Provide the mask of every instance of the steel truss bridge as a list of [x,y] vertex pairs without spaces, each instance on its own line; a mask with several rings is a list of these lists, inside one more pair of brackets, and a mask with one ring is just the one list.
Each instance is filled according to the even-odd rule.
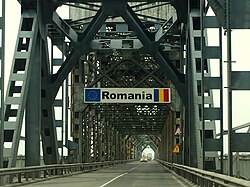
[[[233,176],[233,152],[250,152],[249,142],[250,138],[249,131],[245,133],[238,133],[233,129],[232,92],[238,90],[249,90],[249,71],[232,71],[232,56],[231,31],[238,29],[250,29],[249,9],[250,3],[246,0],[200,0],[171,0],[114,0],[19,0],[21,11],[21,17],[11,69],[6,92],[4,90],[4,56],[5,47],[4,38],[8,33],[4,28],[5,19],[4,14],[5,1],[2,0],[1,32],[2,36],[1,55],[1,126],[0,167],[15,167],[20,141],[25,139],[25,166],[40,166],[40,142],[42,142],[43,160],[46,165],[65,163],[85,163],[137,159],[141,156],[143,150],[149,145],[155,152],[157,158],[166,161],[223,173],[223,135],[228,134],[228,174]],[[172,103],[168,104],[147,104],[143,103],[129,104],[108,103],[90,104],[83,103],[83,91],[84,87],[93,88],[161,88],[170,87]],[[216,30],[217,45],[209,45],[209,29]],[[69,7],[69,19],[64,19],[58,14],[57,9]],[[225,61],[227,65],[227,83],[225,87],[223,74]],[[218,92],[219,105],[214,105],[214,90]],[[227,93],[227,108],[223,105],[225,89]],[[228,127],[225,132],[224,115],[226,111]],[[222,48],[227,48],[226,61],[222,55]],[[211,63],[216,66],[217,75],[214,76]],[[178,127],[183,132],[176,137],[175,132]],[[21,136],[21,127],[25,128],[25,137]],[[178,145],[178,154],[173,153],[173,148]],[[222,43],[223,33],[227,40],[226,44]],[[215,13],[211,16],[207,14],[210,9]]]

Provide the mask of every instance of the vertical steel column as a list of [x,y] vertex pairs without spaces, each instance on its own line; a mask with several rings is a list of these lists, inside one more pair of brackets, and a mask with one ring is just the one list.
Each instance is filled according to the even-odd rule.
[[[65,103],[66,103],[65,99],[65,95],[68,95],[67,93],[65,94],[65,91],[66,81],[64,81],[60,88],[60,91],[58,92],[54,102],[53,105],[55,111],[61,113],[60,119],[57,119],[60,117],[55,116],[55,121],[57,132],[61,132],[60,137],[61,135],[61,140],[58,140],[58,148],[61,148],[61,158],[60,162],[63,163],[63,148],[65,144],[64,143],[64,135],[65,109]],[[58,67],[60,67],[63,63],[64,59],[65,47],[64,37],[60,36],[56,37],[56,36],[52,39],[51,54],[51,60],[52,58],[51,69],[52,73],[57,73],[56,72]],[[60,55],[62,55],[60,57],[56,57],[58,50],[55,50],[55,49],[60,46],[62,50],[62,51]],[[59,109],[61,110],[56,110]]]
[[99,139],[99,119],[100,121],[99,117],[100,117],[98,113],[97,112],[97,107],[95,107],[97,106],[93,107],[93,113],[94,111],[93,118],[93,154],[94,162],[97,162],[99,159],[99,149],[100,145],[98,144],[100,144]]
[[[188,123],[184,135],[189,144],[185,144],[189,150],[186,150],[190,153],[185,152],[190,160],[185,160],[185,163],[197,168],[205,169],[205,162],[207,168],[214,170],[215,166],[216,158],[218,158],[218,154],[220,143],[215,137],[215,120],[221,120],[221,108],[214,107],[213,100],[213,94],[212,89],[221,89],[220,80],[221,82],[221,77],[211,77],[210,59],[221,59],[220,46],[210,46],[204,45],[207,39],[206,33],[203,27],[203,17],[205,13],[204,8],[204,1],[200,2],[195,2],[189,1],[189,7],[188,28],[187,47],[188,51],[187,56],[187,80],[189,97],[188,116],[187,115]],[[215,19],[211,18],[210,19],[206,18],[207,23],[206,28],[217,28],[219,27]],[[206,96],[203,86],[206,79]]]
[[131,156],[130,159],[135,159],[135,148],[134,139],[135,138],[131,137],[130,142],[130,147],[129,145],[130,151]]
[[87,119],[88,119],[85,125],[86,125],[86,140],[85,138],[86,142],[85,141],[86,145],[86,153],[85,151],[86,162],[91,162],[91,157],[93,152],[92,151],[92,147],[91,143],[92,135],[93,122],[91,111],[92,111],[91,107],[89,107]]
[[187,72],[186,77],[187,75],[188,93],[188,110],[187,119],[188,119],[185,129],[186,127],[185,137],[189,143],[189,145],[184,145],[187,146],[188,158],[189,159],[187,164],[193,167],[201,168],[202,162],[201,155],[202,151],[201,150],[200,119],[199,108],[201,103],[200,102],[198,86],[198,82],[201,78],[200,72],[197,71],[196,65],[197,61],[201,58],[200,43],[201,36],[199,30],[195,28],[194,18],[199,18],[199,11],[196,7],[192,7],[193,5],[191,1],[189,1],[188,15],[189,15],[188,19],[187,52],[188,50],[187,59]]
[[84,117],[83,132],[83,139],[82,141],[84,149],[82,152],[83,152],[82,155],[83,153],[82,157],[83,155],[83,162],[89,162],[90,148],[88,138],[89,140],[89,129],[88,125],[89,121],[89,106],[84,112]]
[[88,132],[88,142],[90,151],[89,160],[91,162],[95,161],[95,147],[94,143],[95,144],[94,140],[95,136],[95,124],[94,120],[95,112],[93,108],[91,106],[90,108],[89,115]]
[[[72,148],[72,150],[70,150],[70,155],[74,158],[78,157],[77,158],[77,162],[78,162],[82,163],[84,159],[85,144],[84,136],[85,138],[85,126],[87,118],[87,113],[85,112],[89,109],[84,105],[82,105],[82,97],[83,93],[82,90],[83,84],[85,81],[84,77],[89,74],[88,73],[88,68],[86,68],[85,69],[83,60],[79,60],[74,69],[73,69],[71,81],[72,82],[71,89],[71,99],[72,103],[71,108],[71,126],[72,132],[73,142],[76,143],[78,148],[76,150]],[[65,105],[65,119],[67,124],[67,113],[67,111],[66,113],[67,107]],[[66,133],[67,133],[66,127],[68,127],[67,126],[66,124],[65,129]],[[66,134],[65,135],[66,142],[69,138],[66,138]],[[67,86],[66,88],[66,94],[67,92]],[[66,147],[70,148],[69,146]]]
[[112,131],[112,127],[111,123],[109,123],[108,130],[107,134],[108,132],[108,160],[111,161],[112,159],[112,133],[111,135]]
[[31,58],[31,63],[33,63],[32,68],[31,78],[29,88],[29,95],[30,95],[26,105],[25,126],[25,166],[36,166],[40,165],[40,145],[41,123],[41,59],[41,44],[42,46],[41,38],[39,35],[37,38],[37,42],[36,44],[33,58]]
[[169,162],[173,162],[177,163],[180,161],[178,161],[180,153],[173,153],[173,149],[178,145],[180,147],[178,140],[176,139],[175,138],[174,134],[176,129],[175,128],[176,125],[175,114],[177,112],[169,110],[167,118],[168,129],[167,138],[168,136],[167,142],[167,146],[170,148],[167,153],[167,161]]
[[83,132],[83,136],[82,134],[83,138],[82,140],[83,146],[82,154],[83,160],[81,161],[85,162],[89,162],[89,157],[90,153],[89,148],[90,150],[89,146],[88,135],[89,128],[88,127],[89,120],[88,115],[89,111],[89,107],[85,110],[84,111],[84,117]]
[[100,116],[101,122],[100,120],[99,129],[99,150],[98,148],[99,156],[99,161],[105,161],[105,125],[106,121],[105,123],[105,118],[103,118],[101,120],[101,116],[102,117],[101,114],[99,114]]
[[120,160],[121,156],[121,147],[120,134],[118,130],[117,132],[117,147],[118,145],[117,149],[118,153],[117,151],[117,158],[115,159]]
[[78,131],[78,156],[77,161],[78,163],[82,163],[83,161],[83,156],[84,158],[83,153],[84,155],[83,151],[84,147],[83,149],[83,140],[84,142],[83,135],[83,128],[84,130],[83,126],[85,122],[86,119],[85,112],[79,112],[78,125],[79,125],[78,128],[79,128]]
[[65,146],[67,149],[67,155],[69,155],[69,142],[68,144],[69,139],[68,135],[69,131],[69,122],[68,124],[69,118],[69,112],[68,114],[70,106],[69,105],[69,79],[67,78],[65,82],[65,94],[66,92],[65,96],[64,100],[65,100],[64,106],[65,120],[65,131],[64,129],[65,137]]
[[117,132],[115,128],[113,128],[114,130],[113,137],[114,135],[113,140],[113,159],[116,160],[117,158],[117,146],[118,148],[117,143]]
[[[202,40],[200,41],[201,45],[201,98],[201,109],[202,131],[202,166],[204,170],[218,170],[219,157],[218,152],[220,152],[221,162],[222,163],[223,157],[223,135],[219,138],[219,140],[216,136],[215,124],[215,120],[220,121],[220,126],[222,134],[223,134],[223,91],[222,68],[222,45],[221,26],[215,16],[207,16],[205,10],[205,6],[204,1],[201,1],[200,8],[200,14],[201,36]],[[217,29],[218,35],[218,42],[219,44],[212,46],[208,44],[208,40],[207,34],[209,34],[209,29]],[[218,66],[219,74],[220,75],[212,76],[210,72],[210,60],[216,60],[217,62],[213,62],[213,64]],[[219,91],[220,96],[219,107],[214,107],[213,91],[215,90]],[[221,163],[221,172],[224,165],[222,164]]]
[[128,142],[129,136],[125,139],[125,160],[128,160],[129,158],[128,146]]
[[118,160],[119,158],[120,145],[119,142],[119,133],[116,129],[115,131],[115,160]]
[[3,119],[4,113],[4,73],[5,65],[4,67],[5,47],[5,0],[2,0],[2,4],[0,8],[1,9],[0,22],[0,28],[1,34],[0,36],[1,40],[0,47],[0,55],[1,53],[0,60],[0,67],[1,71],[0,78],[0,100],[1,104],[0,105],[0,116],[1,114],[0,123],[0,168],[3,168],[3,159],[4,141],[4,117]]
[[70,159],[70,163],[74,162],[81,163],[82,163],[83,159],[83,148],[84,146],[82,142],[83,142],[83,123],[84,123],[86,119],[85,118],[86,116],[85,111],[81,112],[75,112],[77,111],[73,112],[72,113],[72,132],[73,142],[77,144],[77,148],[75,149],[71,149],[69,153],[70,153],[69,155]]
[[231,4],[231,0],[226,0],[226,22],[227,40],[227,92],[228,96],[227,100],[228,108],[227,114],[228,120],[228,172],[230,173],[228,173],[231,177],[233,174],[233,162],[232,143],[232,100],[232,95],[231,80],[232,62],[232,53],[231,34],[231,12],[230,8]]
[[[187,101],[188,99],[188,104],[185,108],[185,116],[183,132],[184,138],[183,154],[184,156],[184,165],[190,165],[190,134],[191,116],[190,118],[191,112],[191,105],[190,107],[191,99],[191,94],[188,94]],[[186,67],[186,81],[188,84],[191,80],[190,75],[189,77],[190,71],[191,62],[190,57],[190,50],[189,39],[187,35],[186,38],[186,63],[185,61]],[[191,86],[187,86],[187,92],[190,93],[191,93]],[[184,50],[184,45],[183,47],[183,52]]]
[[[191,125],[194,124],[194,121],[192,117],[193,111],[192,105],[191,105],[193,102],[191,93],[193,92],[192,83],[193,82],[192,77],[192,67],[191,50],[190,39],[188,31],[187,30],[186,41],[186,81],[188,85],[187,87],[188,97],[187,96],[188,103],[186,108],[185,109],[185,119],[184,136],[185,140],[184,141],[185,145],[184,146],[184,164],[190,166],[191,164],[191,159],[192,155],[190,155],[194,153],[194,150],[191,150],[192,145],[191,138],[192,137],[194,137],[193,133],[195,132],[193,131],[191,131]],[[191,12],[189,11],[190,9],[190,3],[188,3],[188,12]],[[189,26],[190,24],[190,19],[187,19]]]
[[195,152],[196,148],[195,150],[196,145],[194,145],[194,141],[195,140],[191,141],[191,137],[194,137],[194,131],[190,129],[192,129],[192,125],[195,125],[194,120],[192,117],[194,112],[192,106],[193,101],[192,96],[191,94],[193,90],[192,85],[192,78],[190,75],[192,74],[191,71],[192,62],[190,56],[191,51],[190,48],[190,40],[188,37],[187,42],[187,59],[186,63],[187,71],[186,69],[187,75],[187,81],[189,86],[188,87],[188,106],[186,107],[185,114],[185,131],[184,136],[185,140],[184,141],[185,143],[184,150],[185,148],[184,153],[185,165],[194,166],[194,164],[191,164],[192,153],[193,154],[195,154],[194,156],[196,155]]
[[162,159],[166,161],[167,161],[168,157],[168,152],[171,151],[172,151],[172,144],[169,148],[168,145],[168,139],[171,137],[168,137],[168,129],[169,131],[168,126],[169,128],[168,124],[169,126],[168,122],[168,118],[167,121],[165,125],[163,130],[163,134],[161,139],[162,143]]
[[[161,138],[161,140],[158,147],[158,153],[159,159],[162,159],[162,149],[163,145],[162,147],[163,142],[162,141],[162,136]],[[162,132],[161,137],[162,135],[164,130],[164,128],[163,128]]]
[[[223,80],[221,77],[220,84],[221,89],[220,98],[221,114],[220,113],[221,118],[220,125],[220,135],[221,133],[220,140],[221,143],[220,148],[221,152],[220,159],[220,163],[221,169],[220,167],[220,172],[223,173],[224,167],[224,163],[223,159],[224,155],[224,142],[223,138],[224,128],[224,116],[223,118],[224,112],[224,99],[223,84]],[[222,54],[222,27],[220,27],[219,32],[220,38],[219,40],[220,50]],[[223,61],[221,56],[220,61],[220,76],[223,77]]]
[[120,132],[119,133],[119,143],[120,147],[119,145],[120,149],[119,156],[119,160],[124,160],[123,155],[123,138]]
[[205,128],[204,111],[205,100],[204,95],[204,79],[205,75],[204,70],[205,70],[204,65],[205,65],[204,58],[204,22],[203,18],[204,12],[204,7],[205,3],[204,0],[200,0],[200,22],[201,40],[200,39],[201,47],[201,110],[201,129],[202,153],[202,169],[205,169]]
[[91,111],[91,117],[92,115],[91,119],[92,123],[91,124],[91,134],[90,141],[91,149],[92,153],[91,151],[92,160],[90,161],[95,162],[96,162],[96,153],[97,155],[96,149],[97,145],[95,144],[97,143],[96,140],[97,135],[96,132],[96,126],[97,128],[96,119],[96,114],[95,107],[93,107]]
[[110,120],[109,118],[106,128],[106,147],[107,157],[107,161],[110,161],[111,159],[111,133],[110,135],[111,131],[111,126],[110,128],[111,124],[110,126]]
[[[23,122],[24,111],[28,95],[30,79],[32,73],[34,62],[32,64],[32,60],[36,58],[35,50],[37,46],[36,44],[38,35],[38,27],[37,16],[36,12],[32,10],[24,11],[21,16],[19,31],[17,39],[13,61],[10,74],[5,102],[4,125],[4,142],[8,142],[12,144],[10,148],[5,148],[5,156],[8,157],[8,167],[15,167],[18,150],[19,143],[21,130]],[[23,37],[28,36],[30,37]]]
[[[95,139],[96,143],[95,142],[96,146],[96,161],[99,162],[100,160],[100,155],[101,157],[100,151],[101,143],[100,139],[101,137],[100,130],[101,126],[100,123],[101,125],[100,113],[97,113],[96,115],[97,119],[96,126],[96,141]],[[96,108],[97,110],[97,107]]]
[[131,155],[132,155],[131,152],[131,148],[130,150],[131,144],[131,137],[127,137],[129,138],[126,140],[126,152],[127,160],[131,159],[132,158]]
[[126,150],[125,143],[125,138],[122,137],[122,151],[121,155],[122,153],[121,158],[122,160],[126,160],[126,155],[125,148]]
[[106,152],[105,156],[105,160],[108,161],[109,161],[109,132],[108,134],[109,130],[109,121],[106,121],[105,126],[105,132],[104,130],[105,137],[105,154]]
[[114,129],[112,126],[110,129],[110,157],[111,161],[115,160],[115,138]]
[[176,111],[173,111],[169,110],[168,119],[169,122],[168,122],[170,126],[169,127],[169,135],[167,136],[171,137],[169,139],[168,146],[171,146],[173,148],[177,145],[179,146],[179,150],[180,152],[175,154],[173,154],[173,150],[172,148],[168,154],[169,159],[168,157],[169,162],[173,162],[174,160],[174,155],[176,158],[176,163],[180,163],[181,153],[180,146],[181,148],[181,143],[179,137],[177,139],[174,134],[176,129]]
[[123,160],[123,139],[121,134],[119,131],[119,160]]

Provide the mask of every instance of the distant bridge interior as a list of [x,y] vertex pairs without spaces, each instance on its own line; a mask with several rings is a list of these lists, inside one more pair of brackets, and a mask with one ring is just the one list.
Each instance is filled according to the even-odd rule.
[[[10,75],[6,79],[6,92],[4,88],[4,67],[11,63],[4,60],[5,45],[4,40],[8,33],[4,26],[5,20],[4,11],[5,0],[2,0],[1,35],[1,85],[0,168],[16,167],[21,141],[25,141],[25,166],[38,166],[42,162],[46,165],[69,163],[88,163],[121,160],[140,159],[145,148],[153,149],[156,159],[229,175],[235,175],[233,161],[235,154],[249,152],[250,132],[249,123],[236,128],[233,122],[233,116],[238,114],[232,113],[233,91],[249,90],[250,71],[235,71],[232,66],[237,67],[236,59],[232,59],[232,30],[250,29],[249,10],[250,2],[246,0],[185,0],[37,0],[19,0],[21,12],[20,21],[14,52]],[[138,102],[126,103],[111,102],[84,103],[84,88],[170,88],[171,103]],[[208,43],[211,39],[216,41],[212,44]],[[237,131],[244,128],[248,130],[239,132]],[[66,14],[70,14],[67,18],[63,18]],[[26,135],[22,136],[22,128]],[[212,29],[213,35],[209,34]]]

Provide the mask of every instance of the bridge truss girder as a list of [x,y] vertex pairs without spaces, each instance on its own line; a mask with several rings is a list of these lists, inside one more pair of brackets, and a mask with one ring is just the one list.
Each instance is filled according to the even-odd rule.
[[[30,51],[29,55],[34,56],[40,56],[41,65],[34,66],[35,69],[27,72],[34,76],[33,72],[41,72],[41,76],[33,77],[34,81],[37,77],[39,83],[41,80],[41,92],[38,93],[39,88],[39,84],[31,87],[22,87],[25,94],[20,99],[24,104],[17,109],[11,109],[12,105],[6,107],[10,109],[5,111],[5,119],[8,120],[10,115],[18,118],[16,129],[6,130],[10,127],[6,127],[4,131],[6,139],[4,141],[11,139],[17,143],[12,143],[11,153],[13,160],[8,160],[8,166],[12,168],[15,164],[15,154],[16,156],[20,137],[20,130],[22,126],[22,121],[24,110],[30,108],[29,113],[26,114],[28,119],[35,122],[34,127],[32,125],[29,130],[39,129],[33,132],[34,137],[39,137],[41,132],[44,159],[46,164],[51,164],[59,162],[57,137],[56,132],[56,123],[53,106],[55,103],[57,93],[70,72],[82,56],[87,55],[87,59],[92,57],[89,54],[91,43],[94,37],[109,16],[120,16],[126,21],[128,25],[136,33],[138,38],[143,45],[141,49],[143,53],[150,54],[150,56],[144,55],[143,60],[151,62],[156,69],[150,71],[142,65],[130,60],[135,64],[142,69],[142,73],[148,74],[146,78],[133,86],[143,86],[143,84],[152,84],[152,80],[160,86],[165,87],[169,78],[175,85],[183,101],[185,101],[185,88],[183,76],[176,68],[172,62],[159,46],[159,42],[154,39],[154,33],[150,33],[127,3],[123,1],[114,3],[108,1],[104,1],[102,6],[83,32],[79,33],[69,26],[68,23],[60,18],[55,11],[59,4],[57,1],[28,1],[21,1],[22,13],[28,21],[20,24],[27,24],[25,27],[29,27],[29,23],[32,16],[39,20],[35,23],[38,30],[38,36],[31,32],[31,36],[38,40],[39,47],[33,48],[34,52]],[[50,37],[52,43],[58,43],[58,39],[62,41],[57,46],[66,58],[56,73],[50,70],[50,61],[48,55],[48,46],[47,37]],[[25,107],[28,96],[28,92],[36,92],[38,100],[41,106],[36,112],[31,109],[38,104],[34,102],[29,102],[28,108]],[[89,147],[95,150],[93,154],[97,153],[96,148],[93,143],[99,132],[93,125],[87,134],[91,134],[88,150],[93,151]],[[111,155],[113,155],[114,149],[118,148],[118,142],[123,135],[117,131],[116,127],[111,127],[116,129],[114,133],[116,138],[113,141],[113,145],[110,145]],[[35,143],[31,141],[26,141],[27,147],[36,147],[38,140]],[[9,95],[12,96],[14,92],[20,93],[14,87]],[[72,41],[70,45],[66,42],[66,38]],[[139,129],[137,133],[145,133],[147,132]],[[30,79],[25,79],[25,83],[30,84]],[[122,73],[131,74],[128,69]],[[149,106],[142,107],[139,106],[139,111]],[[38,162],[38,158],[34,158],[33,163]],[[155,135],[159,134],[161,130],[156,130]],[[117,86],[117,80],[111,82]],[[147,131],[157,129],[153,127]],[[159,77],[159,72],[164,78]],[[169,106],[164,106],[166,111]],[[110,6],[115,8],[111,11]],[[12,137],[12,133],[8,134],[8,132],[14,132]],[[166,82],[161,81],[167,78]],[[28,152],[27,158],[31,155]],[[108,75],[105,77],[110,79]],[[36,120],[32,119],[36,116]],[[158,128],[162,128],[161,124]],[[157,60],[157,63],[152,61]],[[36,150],[37,154],[40,151]],[[33,64],[34,60],[30,62]],[[39,130],[41,124],[41,131]],[[158,70],[160,67],[161,71]]]
[[[129,39],[131,32],[130,30],[126,29],[126,22],[114,22],[114,23],[107,21],[100,30],[98,35],[98,39],[91,43],[91,47],[96,52],[91,52],[80,61],[78,67],[73,75],[77,78],[74,82],[74,90],[79,90],[78,95],[74,100],[74,106],[78,106],[76,110],[86,110],[81,106],[82,100],[82,90],[84,86],[87,87],[167,87],[170,83],[169,79],[159,66],[151,55],[147,54],[143,54],[145,49],[136,48],[133,36]],[[136,137],[144,134],[159,137],[165,122],[166,115],[169,108],[174,109],[175,105],[134,104],[125,104],[121,105],[115,104],[103,104],[99,105],[86,105],[86,107],[96,108],[95,113],[105,117],[105,122],[121,133],[122,137],[129,135]],[[81,26],[81,28],[87,27],[85,22],[73,20],[69,22],[75,26],[73,27]],[[116,34],[126,33],[128,39],[124,40],[122,36],[116,36]],[[172,55],[173,58],[171,64],[178,60],[177,55]],[[110,33],[106,29],[110,27],[114,27]],[[117,40],[122,40],[121,45],[117,44]],[[135,157],[137,153],[133,152],[133,157]],[[109,40],[108,36],[114,38]]]
[[[213,142],[217,149],[222,144],[215,140],[204,140],[206,129],[202,129],[203,137],[200,132],[200,122],[194,121],[201,118],[203,123],[207,111],[204,107],[204,100],[200,103],[194,103],[199,95],[197,89],[199,81],[203,82],[204,77],[200,80],[193,82],[197,75],[194,66],[196,56],[189,56],[191,60],[185,63],[190,69],[186,71],[186,77],[183,73],[185,60],[181,54],[184,50],[184,43],[187,47],[186,55],[190,55],[194,50],[189,46],[196,46],[189,39],[193,39],[197,36],[187,34],[188,32],[192,34],[192,30],[185,30],[186,21],[191,18],[186,16],[194,10],[200,11],[199,1],[193,0],[183,6],[181,2],[177,0],[172,2],[177,11],[178,18],[163,19],[136,14],[136,9],[145,10],[158,5],[145,4],[150,5],[146,9],[143,5],[131,5],[127,3],[132,1],[104,1],[100,4],[95,5],[86,1],[82,2],[76,1],[53,1],[21,0],[22,15],[18,38],[17,47],[7,93],[5,108],[4,142],[12,142],[11,153],[12,159],[8,159],[8,167],[14,167],[19,142],[24,112],[26,110],[27,122],[32,121],[32,126],[27,130],[28,134],[32,131],[36,141],[25,141],[38,156],[39,150],[32,149],[38,145],[40,134],[42,138],[45,164],[59,163],[58,145],[56,131],[56,124],[54,108],[57,93],[71,71],[73,71],[72,83],[73,87],[72,91],[73,103],[71,107],[73,115],[72,134],[75,142],[68,147],[70,151],[78,151],[79,157],[74,161],[97,161],[127,158],[135,158],[133,150],[136,135],[143,135],[152,136],[159,140],[165,138],[164,131],[171,136],[163,142],[162,150],[168,145],[168,153],[160,152],[164,156],[171,153],[174,141],[170,134],[175,123],[175,118],[171,111],[177,111],[186,116],[185,124],[185,146],[183,150],[185,164],[200,167],[205,158],[203,153],[199,152],[203,146],[203,152],[207,151],[205,147],[209,142]],[[83,88],[88,86],[93,87],[165,87],[174,85],[182,101],[186,108],[185,112],[181,110],[182,106],[166,105],[134,105],[122,107],[117,105],[86,105],[80,100]],[[65,3],[75,3],[82,4],[96,13],[92,17],[84,19],[84,21],[64,20],[56,13],[56,8]],[[110,25],[110,19],[120,17],[127,24],[123,23],[122,28],[129,31],[130,35],[116,37],[113,41],[109,40],[110,35],[100,34],[104,24]],[[49,50],[47,36],[54,42],[60,40],[58,47],[65,58],[58,71],[54,73],[49,68],[51,64],[48,55]],[[247,79],[248,73],[242,73],[232,72],[233,78],[232,85],[234,89],[248,89],[248,85],[242,84],[238,85],[235,80]],[[17,75],[17,71],[24,71],[26,77],[22,86],[13,84],[24,77]],[[232,140],[249,138],[249,134],[242,134],[232,133]],[[236,144],[232,144],[232,151],[245,151],[244,147],[240,146],[237,150]],[[218,89],[218,85],[211,85],[213,80],[206,80],[209,84],[207,88],[212,89]],[[213,110],[212,115],[208,116],[214,121],[214,116],[218,116],[218,109]],[[128,115],[134,120],[128,125],[126,120]],[[151,116],[160,117],[155,125]],[[35,157],[30,164],[38,163],[38,157]],[[30,63],[22,64],[24,59],[30,59]],[[17,119],[14,123],[7,120],[13,117]],[[31,92],[34,98],[26,102]],[[20,62],[19,52],[25,53]],[[14,94],[20,94],[21,98],[15,99]],[[165,5],[169,2],[154,1]],[[29,50],[29,43],[36,47]],[[180,10],[187,6],[187,11],[181,12]],[[203,114],[198,112],[201,104]],[[149,22],[156,27],[151,28],[148,24]],[[26,154],[27,158],[31,158],[30,152]],[[171,155],[165,158],[169,160],[173,159]],[[24,38],[28,38],[30,42],[26,43]],[[198,32],[203,32],[202,28],[198,28]],[[18,108],[13,108],[12,105],[19,105]],[[42,84],[35,84],[35,79]],[[189,160],[195,160],[196,157],[199,163]],[[35,30],[30,30],[31,26],[35,28]],[[132,128],[124,130],[127,126]],[[124,40],[126,36],[130,40]],[[218,2],[210,0],[211,3]],[[109,34],[113,34],[111,29]],[[38,76],[34,76],[36,71]],[[19,103],[9,103],[14,101]],[[202,160],[199,158],[203,154]]]

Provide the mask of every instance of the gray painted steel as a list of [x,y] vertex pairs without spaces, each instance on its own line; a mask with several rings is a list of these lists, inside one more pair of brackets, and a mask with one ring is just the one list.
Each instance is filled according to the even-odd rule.
[[29,89],[29,95],[27,101],[26,108],[25,113],[26,111],[25,120],[25,157],[26,159],[25,166],[29,166],[40,165],[40,145],[41,123],[41,58],[40,53],[41,39],[38,35],[37,38],[37,42],[35,47],[34,45],[35,51],[31,59],[31,63],[33,63],[31,71],[31,77],[29,86],[28,91]]
[[[220,24],[225,27],[225,23],[231,24],[229,28],[248,28],[248,24],[244,19],[235,23],[240,8],[245,15],[250,15],[245,8],[249,1],[233,1],[227,9],[232,17],[225,20],[227,5],[216,0],[209,0],[209,4],[216,13],[216,17],[208,17],[204,15],[207,9],[200,8],[200,0],[184,2],[178,0],[172,1],[153,1],[148,2],[140,1],[108,0],[102,1],[73,1],[61,0],[55,1],[21,0],[22,15],[5,103],[4,124],[4,142],[11,142],[13,146],[9,149],[5,148],[5,156],[9,158],[8,168],[15,166],[15,160],[17,153],[23,119],[24,110],[27,109],[27,123],[32,120],[37,128],[32,129],[30,123],[27,129],[27,146],[35,137],[34,145],[38,144],[39,134],[41,134],[45,164],[59,163],[59,154],[58,150],[65,142],[58,142],[56,130],[58,126],[63,127],[63,123],[56,120],[54,107],[61,106],[67,100],[61,101],[56,99],[59,89],[73,69],[72,88],[72,131],[73,140],[68,147],[70,154],[70,162],[87,162],[128,158],[136,158],[147,144],[155,148],[162,146],[159,155],[167,160],[176,161],[204,169],[206,159],[214,161],[210,169],[218,169],[213,165],[217,159],[217,151],[223,152],[223,146],[222,135],[219,140],[215,140],[215,120],[220,120],[221,134],[223,134],[223,98],[220,94],[220,107],[213,107],[213,101],[212,90],[222,90],[221,55],[222,49],[220,40],[218,46],[206,46],[206,35],[203,29],[210,28],[218,28],[220,37],[222,33]],[[176,104],[164,105],[86,105],[82,103],[82,88],[87,87],[162,87],[169,86],[173,88],[173,98]],[[47,36],[51,39],[65,57],[61,62],[59,70],[55,73],[50,70],[51,63],[48,54],[49,50]],[[247,144],[249,137],[248,133],[239,134],[231,132],[231,113],[229,113],[229,141],[242,142],[242,147],[229,143],[231,151],[248,151]],[[230,72],[232,78],[229,90],[248,90],[249,86],[245,83],[249,76],[249,72]],[[181,142],[181,155],[172,155],[172,147],[179,139],[173,137],[174,126],[179,119],[184,120],[177,124],[183,125],[184,142]],[[74,7],[71,11],[71,16],[79,16],[71,20],[63,20],[55,11],[62,4]],[[219,77],[211,77],[210,58],[219,60],[220,73]],[[32,151],[39,155],[38,147],[27,149],[27,158],[31,158]],[[35,165],[39,161],[38,157],[30,159],[29,165]],[[38,55],[42,65],[34,67]],[[230,31],[228,35],[228,49],[231,45]],[[228,50],[228,62],[232,61]],[[35,85],[36,81],[41,82],[41,90],[39,84]],[[27,104],[27,97],[33,97]],[[179,112],[180,117],[174,116]],[[36,97],[40,102],[35,102]],[[56,65],[58,61],[52,61]],[[174,6],[177,12],[173,11]],[[15,84],[22,82],[22,85]]]
[[4,148],[4,156],[8,158],[7,167],[14,167],[18,149],[23,119],[24,112],[26,105],[32,70],[35,64],[30,60],[34,58],[36,48],[38,29],[38,25],[36,17],[36,13],[33,11],[26,11],[28,12],[23,12],[20,24],[17,43],[16,45],[13,62],[11,70],[10,75],[5,102],[4,128],[5,137],[4,142],[11,142],[11,148]]
[[0,39],[1,37],[0,55],[1,53],[0,58],[1,61],[0,66],[1,71],[0,80],[0,103],[1,101],[0,108],[0,117],[1,115],[0,122],[0,168],[4,167],[3,166],[3,157],[4,145],[3,147],[4,139],[4,117],[3,119],[4,113],[4,98],[5,94],[4,89],[4,78],[5,72],[4,74],[5,64],[5,59],[4,61],[5,53],[5,14],[5,0],[2,0],[2,3],[0,9],[1,9],[0,24],[0,30],[1,32]]

